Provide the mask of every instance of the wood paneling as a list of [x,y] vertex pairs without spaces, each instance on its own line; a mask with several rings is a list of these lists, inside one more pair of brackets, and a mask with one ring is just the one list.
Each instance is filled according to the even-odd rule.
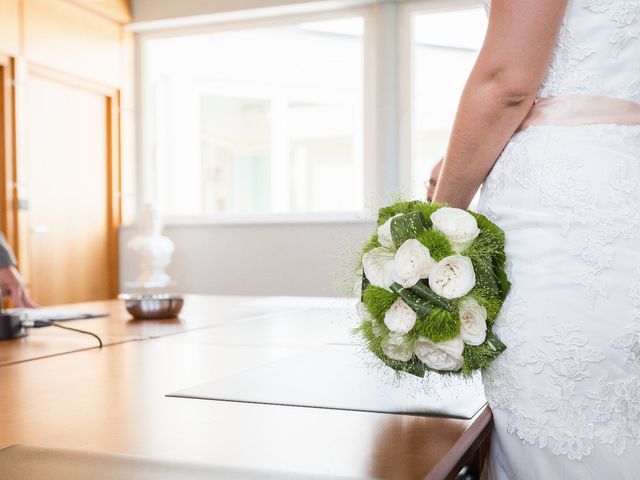
[[20,46],[19,13],[19,0],[0,0],[0,52],[7,54],[15,55],[19,52]]
[[24,0],[24,53],[29,62],[43,65],[109,86],[119,86],[121,79],[121,26],[80,6],[61,0]]
[[77,4],[111,19],[117,22],[126,23],[131,20],[131,14],[129,0],[66,0]]
[[117,253],[111,239],[114,217],[110,200],[111,171],[109,167],[113,154],[112,99],[99,92],[77,86],[40,71],[31,71],[28,80],[27,156],[29,195],[30,250],[31,269],[30,282],[32,295],[40,304],[67,303],[113,297],[115,289],[111,279],[115,277],[113,256]]

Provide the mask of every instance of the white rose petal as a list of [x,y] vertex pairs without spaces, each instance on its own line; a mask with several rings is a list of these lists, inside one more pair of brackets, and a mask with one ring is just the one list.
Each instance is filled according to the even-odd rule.
[[436,370],[447,371],[456,371],[463,367],[463,360],[462,353],[464,349],[464,343],[461,337],[457,337],[451,340],[436,343],[425,337],[419,337],[414,346],[414,352],[418,358],[428,367]]
[[430,271],[437,262],[431,257],[429,249],[416,239],[408,239],[398,248],[395,257],[394,280],[405,288],[413,287],[420,279],[428,278]]
[[485,341],[487,328],[487,310],[472,297],[465,297],[459,301],[459,314],[461,322],[461,337],[465,343],[476,346],[481,344]]
[[413,328],[417,319],[417,315],[415,311],[401,299],[397,299],[385,314],[384,318],[384,322],[388,329],[393,332],[402,334],[407,333]]
[[391,333],[381,341],[381,349],[386,356],[394,360],[405,362],[411,360],[413,353],[404,336],[400,334]]
[[442,207],[431,214],[430,218],[435,229],[441,231],[450,241],[455,252],[459,253],[465,248],[470,245],[480,232],[476,220],[471,214],[464,210],[458,208]]
[[399,216],[402,216],[402,214],[397,214],[387,220],[383,225],[379,226],[377,230],[378,240],[380,244],[384,247],[395,250],[395,245],[394,245],[391,233],[391,223],[393,219]]
[[373,285],[389,290],[389,288],[394,281],[393,277],[394,269],[394,260],[395,256],[394,252],[382,247],[378,247],[371,250],[363,255],[362,260],[365,274],[369,282]]
[[472,262],[468,257],[460,255],[452,255],[440,260],[432,269],[429,275],[429,285],[435,293],[447,299],[452,299],[459,298],[465,295],[475,286],[476,280]]

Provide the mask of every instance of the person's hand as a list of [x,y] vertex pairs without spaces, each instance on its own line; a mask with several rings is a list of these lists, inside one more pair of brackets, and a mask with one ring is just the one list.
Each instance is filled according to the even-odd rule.
[[15,267],[9,266],[10,267],[0,268],[0,289],[3,297],[11,299],[14,307],[23,307],[32,308],[36,307],[35,303],[30,298],[23,278]]

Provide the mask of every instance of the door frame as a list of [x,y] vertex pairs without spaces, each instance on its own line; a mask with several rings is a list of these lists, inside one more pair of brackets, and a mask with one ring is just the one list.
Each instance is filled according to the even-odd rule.
[[15,64],[13,58],[0,53],[0,175],[3,180],[0,184],[0,229],[4,234],[17,256],[20,255],[18,229],[18,210],[16,156],[15,99]]
[[[30,233],[28,226],[28,209],[17,209],[21,202],[28,203],[28,198],[22,198],[20,190],[20,165],[26,165],[28,144],[25,140],[26,136],[24,118],[28,111],[25,107],[28,99],[28,79],[33,76],[104,97],[106,118],[106,159],[107,207],[106,224],[107,230],[108,266],[109,276],[108,280],[110,297],[116,298],[119,288],[119,227],[121,223],[122,202],[121,193],[120,90],[58,70],[32,62],[19,62],[18,67],[14,69],[17,101],[20,105],[21,116],[17,131],[17,156],[13,173],[19,179],[14,190],[15,202],[16,244],[23,246],[19,259],[22,265],[30,265],[29,253]],[[29,269],[25,268],[27,279]]]

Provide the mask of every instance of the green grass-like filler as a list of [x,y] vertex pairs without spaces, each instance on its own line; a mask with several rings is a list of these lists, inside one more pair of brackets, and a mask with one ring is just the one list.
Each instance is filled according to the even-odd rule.
[[471,291],[469,295],[476,299],[480,305],[482,305],[487,311],[487,323],[489,327],[492,326],[500,311],[502,306],[503,302],[500,298],[494,296],[490,296],[477,287]]
[[429,250],[431,257],[437,261],[439,261],[448,256],[455,254],[449,241],[443,233],[437,230],[431,228],[418,235],[417,240],[427,247]]
[[458,336],[460,332],[460,319],[457,311],[451,312],[443,309],[435,308],[428,316],[417,320],[413,330],[417,334],[428,338],[435,342],[439,342],[452,339]]
[[368,285],[363,292],[363,302],[368,311],[377,321],[384,322],[384,317],[386,312],[397,299],[397,295],[377,286]]
[[376,233],[372,235],[372,236],[363,247],[362,254],[366,253],[370,251],[375,248],[381,247],[381,245],[379,241],[377,233]]

